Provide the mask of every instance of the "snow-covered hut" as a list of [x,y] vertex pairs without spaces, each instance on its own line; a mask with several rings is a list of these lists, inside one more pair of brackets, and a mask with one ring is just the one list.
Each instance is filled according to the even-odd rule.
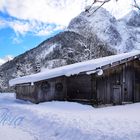
[[14,79],[9,81],[10,86],[15,86],[16,96],[18,99],[29,100],[36,103],[53,100],[58,100],[79,101],[86,102],[94,104],[121,104],[129,102],[140,102],[140,51],[134,51],[132,52],[126,53],[104,57],[100,58],[77,63],[49,70],[48,69],[42,72],[35,74]]

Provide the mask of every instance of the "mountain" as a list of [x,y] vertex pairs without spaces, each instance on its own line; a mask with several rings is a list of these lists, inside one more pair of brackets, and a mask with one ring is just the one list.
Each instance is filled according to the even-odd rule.
[[127,25],[130,26],[135,27],[139,27],[140,29],[140,12],[138,12],[134,10],[129,13],[124,17],[123,17],[122,21],[123,19]]
[[[39,72],[45,69],[49,69],[65,65],[83,61],[95,58],[116,54],[118,53],[130,51],[135,48],[136,36],[133,35],[132,30],[128,29],[128,27],[132,26],[134,29],[134,25],[129,25],[125,19],[117,20],[108,12],[105,9],[101,8],[96,12],[93,11],[98,7],[93,7],[87,12],[83,12],[78,16],[73,19],[70,23],[66,31],[60,33],[55,36],[48,39],[43,42],[33,49],[28,51],[23,54],[16,57],[12,60],[0,66],[0,90],[1,92],[12,90],[8,86],[8,81],[13,78]],[[131,19],[134,17],[132,15]],[[138,31],[133,31],[136,32]]]
[[125,25],[127,28],[127,33],[128,31],[131,35],[131,39],[133,40],[133,45],[135,49],[140,49],[140,12],[138,11],[134,11],[134,10],[132,11],[125,16],[125,17],[120,20],[120,23],[126,24]]
[[98,7],[94,7],[88,12],[83,12],[77,17],[72,20],[68,28],[69,29],[75,32],[77,32],[81,34],[82,35],[88,36],[92,36],[96,35],[100,40],[106,44],[107,44],[108,49],[111,49],[109,50],[116,53],[120,53],[130,51],[134,48],[133,43],[133,41],[131,33],[127,31],[127,29],[126,25],[121,23],[114,18],[110,13],[105,10],[106,9],[101,8],[95,12],[94,12],[97,8]]
[[12,60],[13,58],[13,56],[8,55],[4,57],[5,58],[0,59],[0,65],[1,65],[7,62],[8,61]]

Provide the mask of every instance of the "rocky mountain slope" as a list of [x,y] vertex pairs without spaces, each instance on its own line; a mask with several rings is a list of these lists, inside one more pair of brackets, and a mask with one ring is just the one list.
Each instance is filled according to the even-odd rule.
[[[77,17],[72,20],[68,28],[69,29],[82,35],[90,37],[96,35],[100,40],[106,44],[107,44],[107,48],[111,50],[109,51],[116,53],[120,53],[130,51],[134,48],[133,42],[134,40],[133,35],[128,30],[127,24],[118,21],[108,12],[104,9],[102,8],[100,9],[96,12],[94,12],[97,7],[94,8],[93,8],[88,12],[83,12]],[[128,19],[128,23],[131,22],[131,17],[129,21]]]
[[[18,56],[12,60],[0,66],[0,91],[6,91],[10,90],[8,87],[8,81],[13,78],[30,74],[35,73],[41,71],[45,68],[49,69],[65,65],[83,61],[90,59],[106,56],[123,52],[131,51],[139,44],[138,40],[140,32],[139,31],[140,27],[138,17],[139,19],[140,14],[134,11],[122,19],[118,21],[108,12],[105,9],[101,8],[96,12],[94,13],[96,7],[87,12],[83,12],[77,17],[72,20],[69,25],[66,31],[62,32],[55,36],[46,40],[39,45],[37,47]],[[133,20],[135,21],[133,25]],[[133,14],[131,14],[134,13],[134,17]]]

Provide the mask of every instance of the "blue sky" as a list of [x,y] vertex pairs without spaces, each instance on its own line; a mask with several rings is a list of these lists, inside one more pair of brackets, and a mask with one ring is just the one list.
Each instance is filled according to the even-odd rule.
[[[16,32],[14,29],[7,25],[8,26],[3,25],[6,27],[0,27],[0,58],[4,58],[5,56],[10,55],[14,57],[25,52],[25,51],[30,50],[30,49],[35,47],[43,41],[48,38],[55,35],[60,32],[64,30],[63,29],[59,29],[49,33],[45,34],[45,33],[41,35],[37,35],[37,34],[29,30],[24,34]],[[18,19],[15,17],[10,16],[7,12],[0,12],[0,17],[1,21],[10,22],[15,22],[20,21],[21,23],[23,22],[28,23],[28,19],[27,21],[19,19]],[[58,25],[45,23],[46,26],[51,26],[53,28]]]
[[21,54],[30,49],[35,47],[48,38],[53,36],[62,31],[66,28],[72,18],[79,14],[84,6],[85,3],[84,0],[31,0],[0,0],[0,65],[5,62],[6,59],[7,61],[7,56],[11,58],[12,58]]
[[63,30],[61,30],[55,31],[49,35],[39,36],[33,35],[32,33],[28,33],[25,35],[24,36],[20,35],[17,37],[15,32],[11,28],[7,27],[6,28],[0,29],[0,57],[2,58],[6,56],[7,55],[17,56],[18,55],[30,49],[35,47],[40,43],[46,39],[52,36],[53,36],[61,31]]
[[28,34],[25,36],[21,36],[16,39],[16,37],[15,33],[12,29],[8,28],[5,28],[0,30],[0,57],[5,57],[7,55],[17,56],[18,55],[36,46],[41,42],[47,38],[49,37],[47,36],[39,37],[31,35],[32,34]]
[[[91,4],[94,0],[0,0],[0,64],[4,62],[5,62],[5,58],[8,56],[14,57],[36,46],[46,39],[64,30],[68,25],[72,18],[73,18],[78,15],[81,11],[83,11],[86,6]],[[131,5],[133,0],[118,0],[117,4],[116,5],[116,0],[110,0],[112,1],[108,3],[105,8],[111,12],[114,16],[119,17],[124,15],[130,11],[132,6]]]

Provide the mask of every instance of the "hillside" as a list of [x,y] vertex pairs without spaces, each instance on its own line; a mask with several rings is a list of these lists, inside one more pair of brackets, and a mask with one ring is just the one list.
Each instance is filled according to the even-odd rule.
[[[139,19],[140,14],[134,11],[120,20],[116,20],[109,12],[102,8],[97,11],[98,12],[93,12],[95,8],[93,8],[88,12],[82,12],[79,16],[74,18],[70,23],[66,31],[60,33],[53,37],[46,40],[39,45],[33,49],[28,51],[23,54],[18,56],[12,60],[0,66],[0,91],[9,91],[8,85],[8,81],[13,78],[39,72],[39,71],[43,71],[44,67],[49,69],[86,60],[120,53],[127,52],[139,47],[140,42],[139,41],[140,35],[139,28],[140,30]],[[131,23],[135,20],[134,24]]]

